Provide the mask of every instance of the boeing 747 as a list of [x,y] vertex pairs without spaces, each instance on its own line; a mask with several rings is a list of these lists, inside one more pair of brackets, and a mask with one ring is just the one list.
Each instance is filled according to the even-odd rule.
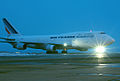
[[67,53],[67,50],[70,49],[74,49],[82,51],[86,51],[91,48],[96,49],[97,52],[104,52],[104,47],[109,45],[113,43],[114,41],[114,39],[110,36],[106,34],[106,33],[102,31],[92,32],[79,32],[67,33],[56,35],[43,35],[33,36],[35,35],[31,36],[25,36],[19,33],[19,31],[18,31],[8,22],[6,18],[3,18],[3,21],[5,25],[5,29],[8,34],[6,37],[0,37],[0,38],[4,40],[5,41],[0,41],[4,43],[8,43],[10,44],[15,48],[19,50],[24,50],[28,48],[41,49],[46,50],[46,53],[58,53],[57,49],[62,49],[62,52],[60,53]]

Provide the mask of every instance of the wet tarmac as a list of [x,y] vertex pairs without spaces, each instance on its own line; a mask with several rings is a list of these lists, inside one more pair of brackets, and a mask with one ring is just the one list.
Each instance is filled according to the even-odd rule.
[[0,81],[120,81],[120,53],[113,53],[95,54],[22,54],[16,53],[18,54],[10,53],[0,53]]

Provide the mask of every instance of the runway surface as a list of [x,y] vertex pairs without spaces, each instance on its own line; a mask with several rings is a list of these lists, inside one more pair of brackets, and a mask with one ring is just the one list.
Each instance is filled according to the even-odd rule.
[[16,53],[18,54],[12,53],[0,53],[0,81],[120,81],[120,53],[113,53],[95,54],[24,54]]

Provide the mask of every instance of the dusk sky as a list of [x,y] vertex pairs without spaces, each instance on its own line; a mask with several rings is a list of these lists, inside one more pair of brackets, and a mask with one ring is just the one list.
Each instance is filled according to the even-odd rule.
[[[120,51],[120,0],[0,0],[0,30],[1,30],[0,34],[3,35],[3,34],[6,35],[6,33],[4,29],[4,25],[2,21],[2,18],[7,18],[11,24],[19,30],[22,34],[27,35],[44,35],[57,34],[69,32],[87,31],[91,30],[96,31],[104,31],[109,35],[113,37],[116,41],[111,45],[108,47],[112,49],[110,50],[116,51]],[[18,51],[11,47],[13,46],[8,44],[4,44],[0,43],[0,50],[3,51],[7,51],[5,50],[12,51]],[[30,50],[35,51],[40,51],[38,50],[27,49],[28,52]]]

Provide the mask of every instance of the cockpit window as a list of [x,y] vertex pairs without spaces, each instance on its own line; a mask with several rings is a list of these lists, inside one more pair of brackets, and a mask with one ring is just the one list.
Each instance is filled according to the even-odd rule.
[[100,32],[100,34],[107,34],[104,32]]

